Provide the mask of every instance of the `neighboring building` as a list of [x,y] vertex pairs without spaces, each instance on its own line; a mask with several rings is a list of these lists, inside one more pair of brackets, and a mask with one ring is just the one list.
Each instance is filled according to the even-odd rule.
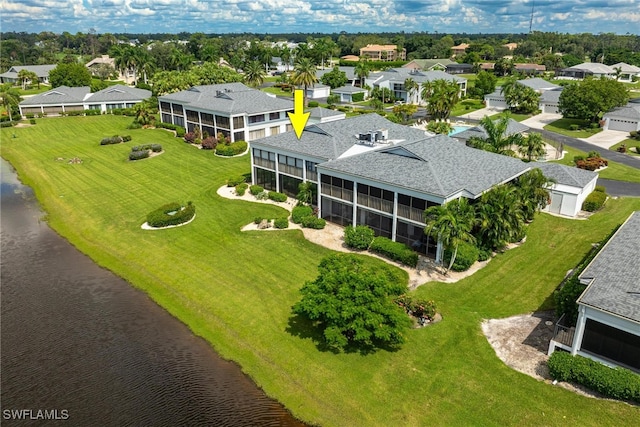
[[70,87],[62,86],[34,96],[24,99],[19,105],[21,115],[32,114],[56,114],[93,109],[98,109],[104,113],[116,108],[131,108],[135,104],[151,97],[151,91],[120,85],[114,85],[92,94],[89,87]]
[[331,121],[341,120],[346,118],[346,113],[335,110],[330,109],[321,107],[311,108],[308,123],[309,124],[324,123],[333,122]]
[[538,64],[530,63],[515,63],[514,66],[514,70],[527,75],[536,75],[546,72],[546,66]]
[[509,182],[530,169],[529,165],[517,159],[471,148],[444,135],[427,136],[423,131],[393,123],[376,114],[368,114],[334,122],[307,126],[299,140],[292,132],[252,141],[252,182],[269,190],[283,192],[295,198],[299,183],[309,181],[316,183],[319,189],[317,203],[320,217],[340,225],[368,225],[379,235],[409,245],[417,251],[441,261],[442,246],[425,235],[423,213],[426,208],[443,204],[461,197],[476,199],[496,185]]
[[34,72],[37,76],[40,83],[49,84],[49,72],[53,69],[57,67],[57,64],[50,64],[48,65],[39,65],[17,66],[13,66],[9,68],[9,70],[4,73],[0,74],[0,82],[5,83],[9,83],[18,84],[22,82],[18,77],[18,73],[24,69]]
[[638,103],[630,102],[622,107],[618,107],[604,114],[602,119],[606,122],[603,127],[606,130],[610,130],[625,131],[629,132],[634,131],[640,131],[640,104]]
[[421,71],[445,71],[448,65],[456,63],[448,58],[446,59],[415,59],[404,65],[403,64],[403,68],[407,68],[416,70]]
[[518,45],[519,44],[511,42],[513,43],[509,43],[502,45],[504,47],[510,51],[514,51],[518,46]]
[[330,86],[319,83],[317,83],[312,86],[307,87],[306,92],[307,98],[312,99],[316,99],[325,98],[330,95]]
[[472,64],[460,63],[453,63],[446,66],[446,73],[451,74],[472,74],[473,72],[473,66]]
[[625,82],[632,82],[634,78],[640,79],[640,67],[635,66],[624,63],[618,63],[611,66],[615,73],[621,72],[618,78],[618,81]]
[[640,373],[640,263],[635,261],[640,251],[640,211],[635,211],[622,225],[579,276],[580,283],[588,286],[577,300],[578,308],[578,319],[575,327],[569,327],[563,324],[563,317],[558,323],[549,347],[549,355],[555,350],[560,349],[598,361],[610,366],[628,368]]
[[331,90],[331,93],[340,95],[340,102],[345,103],[349,103],[353,102],[353,94],[364,93],[364,99],[366,99],[368,91],[365,89],[350,85],[347,85]]
[[460,97],[466,96],[467,79],[451,75],[441,71],[429,71],[423,72],[405,68],[395,68],[384,71],[370,74],[365,80],[365,84],[373,88],[386,88],[391,90],[395,98],[408,103],[424,104],[419,89],[409,96],[404,86],[404,82],[409,78],[421,85],[426,82],[442,79],[449,81],[454,81],[460,86]]
[[98,76],[97,70],[100,65],[107,65],[111,66],[118,75],[118,80],[122,80],[127,84],[133,84],[135,76],[133,69],[129,69],[122,73],[122,71],[117,69],[115,65],[115,59],[110,57],[109,55],[103,55],[100,57],[95,58],[86,64],[86,66],[90,71],[93,76]]
[[[451,137],[456,139],[466,144],[469,139],[473,137],[483,139],[488,138],[488,134],[485,128],[481,125],[478,125],[454,134]],[[507,122],[507,127],[503,135],[505,138],[513,135],[522,134],[528,131],[529,127],[511,118]],[[493,122],[497,123],[502,119],[498,119]]]
[[601,63],[582,63],[568,68],[562,69],[555,78],[562,79],[583,79],[590,76],[597,78],[604,77],[611,78],[615,78],[615,70],[611,67]]
[[539,108],[542,113],[555,114],[560,114],[559,107],[559,99],[562,92],[562,87],[551,90],[547,90],[541,93],[539,101]]
[[357,62],[361,59],[358,56],[354,55],[347,55],[340,57],[341,60],[353,62]]
[[[355,67],[351,66],[338,66],[338,70],[344,73],[348,81],[346,85],[349,85],[353,86],[359,80],[355,73]],[[331,68],[327,68],[325,69],[316,71],[316,76],[319,82],[321,78],[326,74],[334,70]]]
[[389,61],[406,60],[406,49],[398,50],[398,45],[388,45],[368,44],[368,45],[360,49],[360,57],[366,58],[370,60],[385,61]]
[[466,43],[462,43],[460,44],[451,48],[452,52],[452,54],[455,58],[455,56],[463,55],[466,53],[466,49],[470,46]]
[[582,209],[582,205],[587,196],[595,189],[598,177],[598,173],[577,168],[555,163],[545,162],[536,162],[531,165],[540,168],[545,176],[555,181],[553,185],[549,188],[550,194],[550,203],[543,211],[571,217],[575,217]]
[[[557,100],[559,100],[559,95],[553,94],[545,97],[545,93],[549,91],[558,91],[563,90],[561,86],[549,82],[540,78],[529,78],[527,79],[518,80],[517,83],[532,89],[541,95],[539,103],[539,109],[544,112],[553,112],[553,108],[557,113]],[[501,92],[503,88],[499,87],[492,93],[484,96],[486,107],[493,108],[504,109],[509,108],[504,96]]]
[[197,125],[202,131],[214,136],[221,133],[232,141],[244,140],[248,141],[288,131],[293,129],[286,112],[293,112],[293,103],[255,89],[250,88],[240,82],[214,85],[196,86],[183,91],[158,97],[162,123],[166,122],[185,127],[189,132],[194,130]]

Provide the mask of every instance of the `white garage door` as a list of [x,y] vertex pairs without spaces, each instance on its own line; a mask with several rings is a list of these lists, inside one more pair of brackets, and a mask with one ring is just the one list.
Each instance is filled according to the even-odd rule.
[[543,109],[543,113],[553,114],[557,114],[559,113],[558,106],[557,104],[545,104]]
[[632,120],[610,119],[608,128],[609,130],[626,131],[631,132],[629,131],[634,131],[638,129],[638,121]]
[[487,107],[496,108],[508,108],[506,101],[502,98],[503,99],[497,98],[488,97],[484,99],[486,99],[486,103]]

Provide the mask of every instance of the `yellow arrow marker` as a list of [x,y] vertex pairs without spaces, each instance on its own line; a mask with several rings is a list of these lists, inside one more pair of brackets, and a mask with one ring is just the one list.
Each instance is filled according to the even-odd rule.
[[304,109],[303,100],[304,99],[303,90],[297,89],[294,92],[294,113],[289,112],[288,115],[295,132],[298,139],[300,139],[304,128],[308,120],[310,113],[304,113]]

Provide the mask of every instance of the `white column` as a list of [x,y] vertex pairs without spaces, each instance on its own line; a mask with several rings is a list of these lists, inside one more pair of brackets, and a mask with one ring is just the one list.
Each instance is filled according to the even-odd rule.
[[578,351],[581,347],[583,338],[586,321],[585,307],[579,304],[578,313],[578,317],[571,350],[571,355],[576,355]]
[[352,219],[352,224],[354,228],[357,224],[357,187],[358,183],[354,180],[353,193],[353,199],[352,204],[353,208]]
[[397,220],[398,198],[398,193],[394,191],[394,195],[392,221],[392,235],[391,240],[396,241]]

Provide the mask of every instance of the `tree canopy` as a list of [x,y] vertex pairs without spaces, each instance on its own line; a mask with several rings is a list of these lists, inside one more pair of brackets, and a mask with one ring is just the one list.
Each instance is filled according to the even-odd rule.
[[603,114],[615,107],[623,106],[628,102],[629,98],[628,89],[621,83],[614,80],[605,78],[600,79],[588,78],[583,81],[566,86],[560,95],[559,104],[559,110],[564,117],[581,119],[596,122],[601,118]]
[[324,74],[321,78],[322,83],[329,86],[333,89],[344,86],[348,80],[345,72],[341,71],[338,66],[334,66],[334,68],[329,72]]
[[320,262],[318,269],[318,277],[313,281],[305,283],[301,290],[302,299],[293,306],[293,313],[310,318],[322,332],[324,346],[338,351],[354,349],[370,351],[378,347],[397,347],[405,341],[403,333],[412,323],[404,311],[392,300],[407,291],[401,275],[389,266],[371,262],[352,254],[334,254],[326,257]]
[[75,63],[61,63],[49,72],[49,80],[53,88],[61,86],[75,87],[90,86],[92,78],[89,70],[83,64]]

